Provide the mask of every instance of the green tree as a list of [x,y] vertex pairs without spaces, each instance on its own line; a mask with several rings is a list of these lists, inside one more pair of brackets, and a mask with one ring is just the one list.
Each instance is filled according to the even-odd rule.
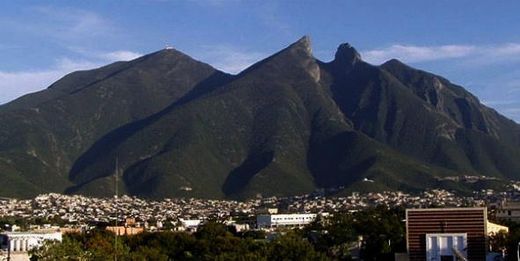
[[356,234],[363,237],[363,245],[361,253],[361,257],[365,260],[386,260],[392,257],[394,252],[405,251],[405,227],[402,221],[404,214],[401,209],[388,209],[384,207],[377,208],[358,212],[354,216],[354,227]]
[[45,241],[41,247],[33,249],[29,251],[29,255],[31,256],[31,260],[45,261],[62,260],[78,260],[76,261],[88,260],[92,257],[91,253],[82,249],[81,243],[68,237],[64,237],[62,242],[56,241]]
[[141,261],[144,260],[165,261],[169,260],[168,255],[164,254],[162,251],[163,249],[159,247],[141,246],[137,249],[137,250],[130,253],[128,257],[129,260]]
[[306,238],[310,240],[316,249],[318,251],[326,253],[330,258],[341,260],[345,260],[350,258],[350,246],[357,238],[353,225],[353,216],[349,213],[335,213],[334,215],[324,218],[319,217],[313,222],[304,228],[303,232]]
[[295,260],[326,260],[326,256],[319,252],[315,251],[314,247],[305,239],[293,231],[289,231],[287,234],[283,235],[272,241],[269,245],[268,256],[267,254],[268,260],[278,260],[282,261]]
[[507,248],[509,238],[509,234],[503,231],[501,231],[497,233],[490,236],[489,239],[490,250],[494,252],[501,252],[506,250]]
[[506,260],[511,261],[515,260],[516,261],[517,259],[518,242],[520,242],[520,223],[514,222],[503,222],[503,224],[509,227],[509,233],[506,238]]

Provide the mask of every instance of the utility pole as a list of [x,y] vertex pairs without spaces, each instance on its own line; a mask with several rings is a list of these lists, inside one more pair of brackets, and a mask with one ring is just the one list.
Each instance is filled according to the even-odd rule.
[[119,171],[118,162],[118,157],[116,157],[115,166],[115,213],[116,217],[115,218],[115,231],[114,250],[114,260],[117,261],[117,253],[118,235],[119,231],[118,224],[118,175]]

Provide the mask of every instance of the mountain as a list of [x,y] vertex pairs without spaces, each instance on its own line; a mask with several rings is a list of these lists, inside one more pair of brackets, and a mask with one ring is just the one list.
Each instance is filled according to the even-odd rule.
[[[322,187],[338,191],[398,189],[408,191],[437,187],[468,191],[476,186],[443,181],[441,177],[463,175],[486,175],[502,180],[519,179],[520,126],[480,103],[478,99],[464,89],[439,76],[415,69],[395,60],[376,66],[364,62],[358,52],[348,44],[340,44],[332,62],[322,62],[313,57],[309,37],[304,37],[283,50],[251,66],[237,75],[226,74],[175,50],[167,49],[127,62],[119,62],[94,70],[71,73],[41,92],[27,95],[0,107],[0,170],[5,186],[0,187],[0,195],[25,197],[44,192],[61,192],[108,196],[114,193],[116,160],[122,173],[119,186],[125,193],[153,198],[168,197],[246,198],[258,195],[290,195],[307,193]],[[362,182],[366,178],[375,182]]]

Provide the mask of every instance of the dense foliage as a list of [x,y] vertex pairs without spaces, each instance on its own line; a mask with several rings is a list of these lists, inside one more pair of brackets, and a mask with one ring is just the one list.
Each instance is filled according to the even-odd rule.
[[326,259],[324,254],[317,251],[309,242],[293,232],[289,232],[271,241],[234,235],[227,231],[225,225],[214,223],[208,223],[198,232],[194,234],[179,232],[146,233],[134,236],[121,236],[115,245],[114,234],[98,231],[83,235],[66,235],[62,243],[54,242],[48,242],[42,247],[31,252],[34,260],[108,260],[113,259],[117,256],[117,260],[322,260]]
[[133,236],[126,236],[118,237],[117,244],[113,234],[102,230],[98,230],[83,234],[71,234],[65,235],[63,242],[48,242],[40,248],[32,251],[33,260],[56,260],[58,256],[62,260],[100,260],[111,259],[116,256],[121,260],[331,260],[349,260],[353,251],[359,247],[361,256],[366,260],[388,260],[393,258],[393,253],[397,251],[404,251],[404,225],[401,220],[403,213],[399,210],[389,210],[382,208],[353,213],[338,213],[332,216],[318,220],[303,229],[281,231],[267,238],[265,233],[260,231],[252,231],[241,233],[233,233],[225,225],[215,222],[209,222],[202,226],[196,233],[174,232],[146,233]]
[[503,250],[506,255],[506,260],[510,261],[517,260],[517,251],[520,251],[519,247],[520,237],[520,223],[508,221],[503,222],[499,222],[501,223],[509,228],[509,233],[505,233],[501,232],[490,237],[489,239],[490,249],[494,252],[500,253]]

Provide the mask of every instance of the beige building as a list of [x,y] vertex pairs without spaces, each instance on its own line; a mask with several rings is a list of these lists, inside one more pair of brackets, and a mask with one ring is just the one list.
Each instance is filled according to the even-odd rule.
[[487,232],[488,236],[491,236],[496,234],[500,232],[510,233],[509,232],[509,228],[506,226],[501,225],[497,224],[487,221]]
[[107,225],[106,230],[121,236],[124,235],[134,235],[145,232],[143,227],[135,227],[117,226],[108,226]]

